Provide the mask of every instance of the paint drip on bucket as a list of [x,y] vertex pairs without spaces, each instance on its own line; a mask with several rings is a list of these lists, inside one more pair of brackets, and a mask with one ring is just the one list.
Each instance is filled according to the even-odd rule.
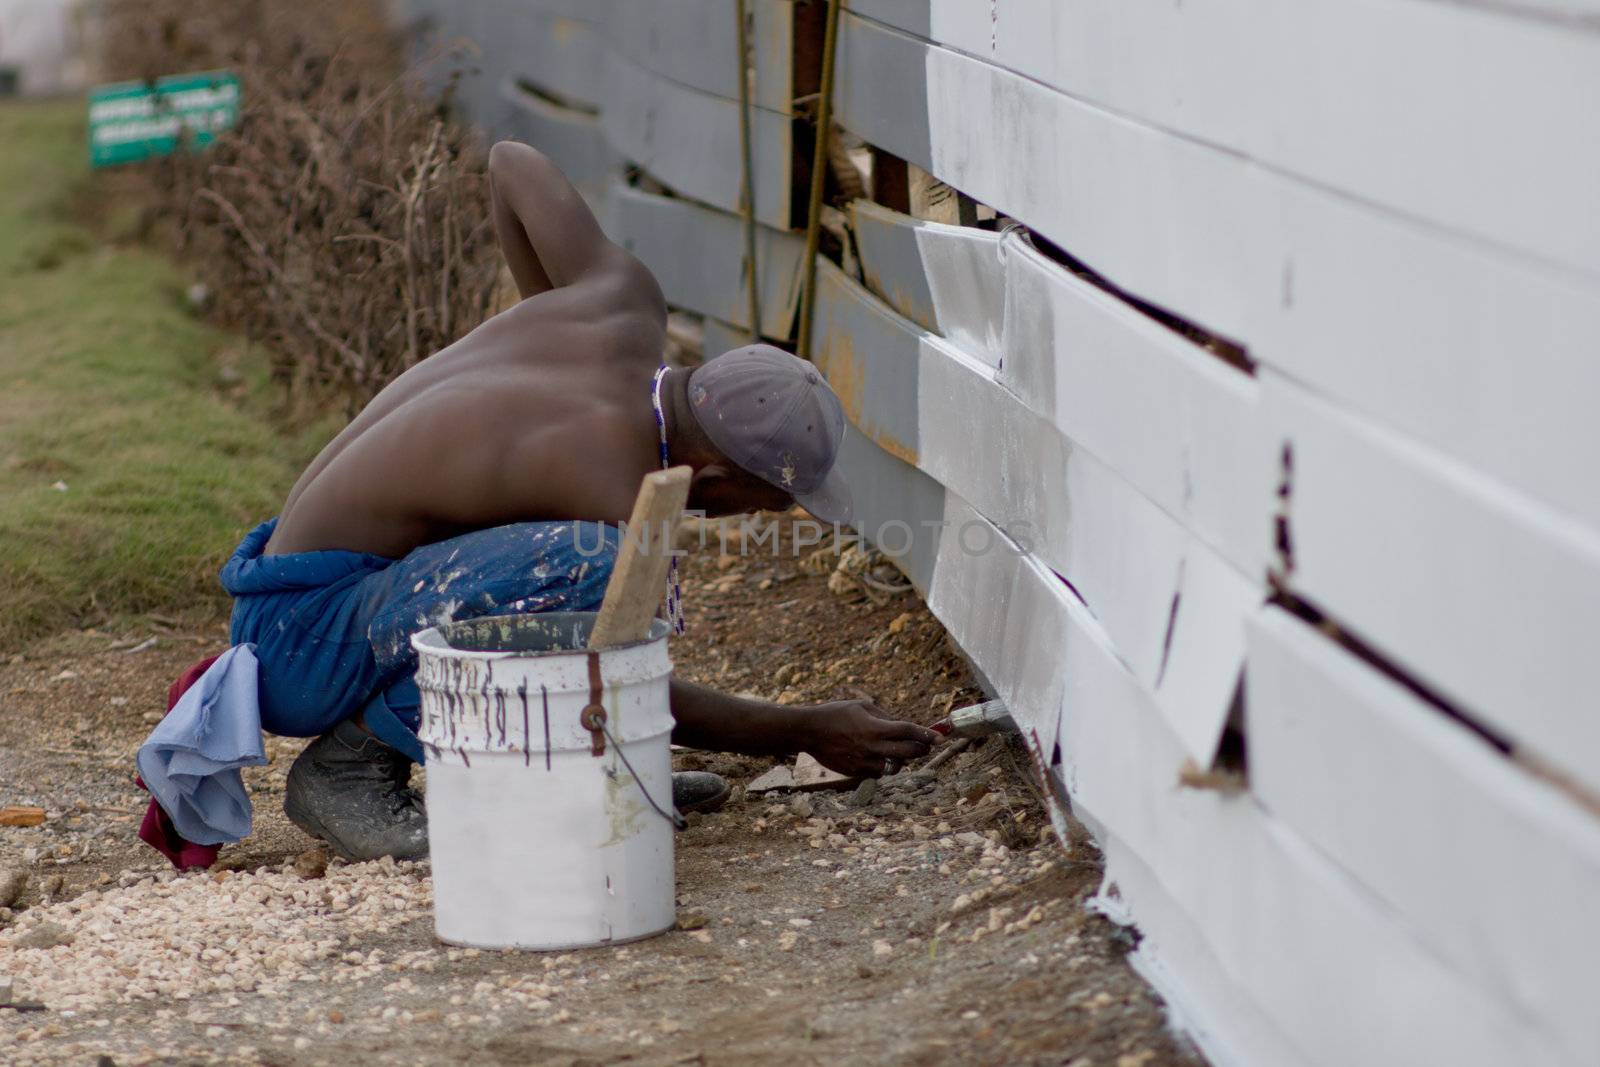
[[595,613],[547,613],[455,622],[414,635],[422,702],[419,738],[428,752],[427,799],[437,935],[448,943],[487,948],[563,949],[636,939],[664,931],[675,922],[671,791],[668,626],[657,619],[645,641],[591,652],[585,647]]

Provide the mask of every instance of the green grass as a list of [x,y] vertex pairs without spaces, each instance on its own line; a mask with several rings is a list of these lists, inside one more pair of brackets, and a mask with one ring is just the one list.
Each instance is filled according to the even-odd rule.
[[[272,422],[264,368],[242,341],[200,322],[185,308],[186,279],[169,259],[147,248],[108,243],[70,216],[71,203],[98,191],[87,169],[82,100],[0,104],[0,650],[65,627],[121,622],[145,613],[194,615],[226,609],[215,573],[243,532],[275,511],[293,480],[327,432],[286,430]],[[247,383],[230,398],[219,385],[219,356],[226,352]]]

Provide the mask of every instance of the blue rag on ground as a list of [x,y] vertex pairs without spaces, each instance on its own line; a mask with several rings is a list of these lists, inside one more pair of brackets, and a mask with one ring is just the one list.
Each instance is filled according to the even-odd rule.
[[180,836],[198,844],[222,844],[240,840],[251,831],[252,806],[240,772],[242,767],[266,765],[257,696],[258,664],[252,644],[231,647],[184,694],[140,748],[135,759],[144,784],[171,819]]
[[221,572],[222,585],[235,598],[230,647],[182,697],[138,752],[137,764],[146,785],[184,840],[205,845],[237,842],[250,832],[251,806],[238,768],[266,763],[260,732],[306,737],[318,736],[359,712],[372,734],[419,763],[425,758],[416,736],[420,707],[410,635],[445,622],[496,615],[599,609],[621,539],[616,528],[585,522],[529,522],[490,528],[421,547],[399,560],[347,550],[265,555],[276,518],[249,532]]

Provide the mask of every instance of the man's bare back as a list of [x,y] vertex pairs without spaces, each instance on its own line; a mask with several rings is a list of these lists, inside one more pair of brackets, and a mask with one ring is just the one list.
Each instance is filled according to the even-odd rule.
[[[360,603],[349,611],[331,611],[323,599],[291,629],[280,616],[304,587],[297,568],[321,568],[314,554],[327,549],[362,552],[407,564],[433,545],[462,535],[572,520],[614,524],[627,520],[642,477],[661,465],[661,438],[652,405],[652,382],[665,342],[665,305],[659,285],[644,265],[606,238],[578,193],[548,159],[526,145],[501,143],[490,154],[495,229],[522,301],[394,380],[325,448],[292,489],[264,549],[242,545],[234,560],[239,641],[293,641],[278,663],[266,649],[265,676],[284,677],[298,717],[291,726],[298,735],[322,732],[350,717],[360,725],[383,703],[394,726],[388,745],[415,747],[414,723],[397,717],[396,702],[413,698],[381,688],[369,695],[346,676],[373,656],[343,652],[370,642],[379,619],[397,618],[389,600],[377,601],[340,589]],[[730,696],[676,678],[671,684],[675,744],[764,755],[808,751],[827,766],[848,774],[884,773],[927,751],[938,736],[914,723],[895,721],[867,700],[853,699],[805,708]],[[788,490],[735,462],[714,444],[692,408],[688,372],[673,372],[660,381],[664,429],[673,461],[694,469],[690,505],[717,516],[788,507],[795,501]],[[538,580],[537,561],[520,557],[480,561],[489,571],[533,571],[508,584]],[[431,594],[426,573],[419,584],[395,590],[377,582],[391,600]],[[408,686],[400,668],[381,686]],[[285,568],[294,572],[286,582],[260,577]],[[309,664],[325,661],[326,677],[308,675]],[[752,424],[758,438],[768,423],[765,414]]]
[[[661,464],[649,388],[665,341],[665,305],[654,277],[633,256],[607,240],[561,174],[525,145],[500,144],[491,155],[497,230],[524,300],[395,379],[325,448],[292,488],[267,551],[270,555],[338,548],[397,558],[417,547],[469,531],[519,521],[573,519],[618,522],[626,519],[641,477]],[[559,241],[560,253],[533,254],[534,241],[542,251]]]

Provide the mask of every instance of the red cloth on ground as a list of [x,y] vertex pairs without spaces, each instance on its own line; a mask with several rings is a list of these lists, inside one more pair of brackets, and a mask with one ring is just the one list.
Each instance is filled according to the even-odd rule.
[[[170,818],[152,797],[138,832],[139,837],[165,856],[180,870],[192,868],[209,868],[216,860],[221,846],[196,844],[180,837]],[[185,692],[202,677],[205,673],[220,657],[219,653],[196,663],[185,670],[169,689],[167,700],[167,712],[171,711]],[[141,778],[136,775],[136,783],[142,788],[146,788]]]

